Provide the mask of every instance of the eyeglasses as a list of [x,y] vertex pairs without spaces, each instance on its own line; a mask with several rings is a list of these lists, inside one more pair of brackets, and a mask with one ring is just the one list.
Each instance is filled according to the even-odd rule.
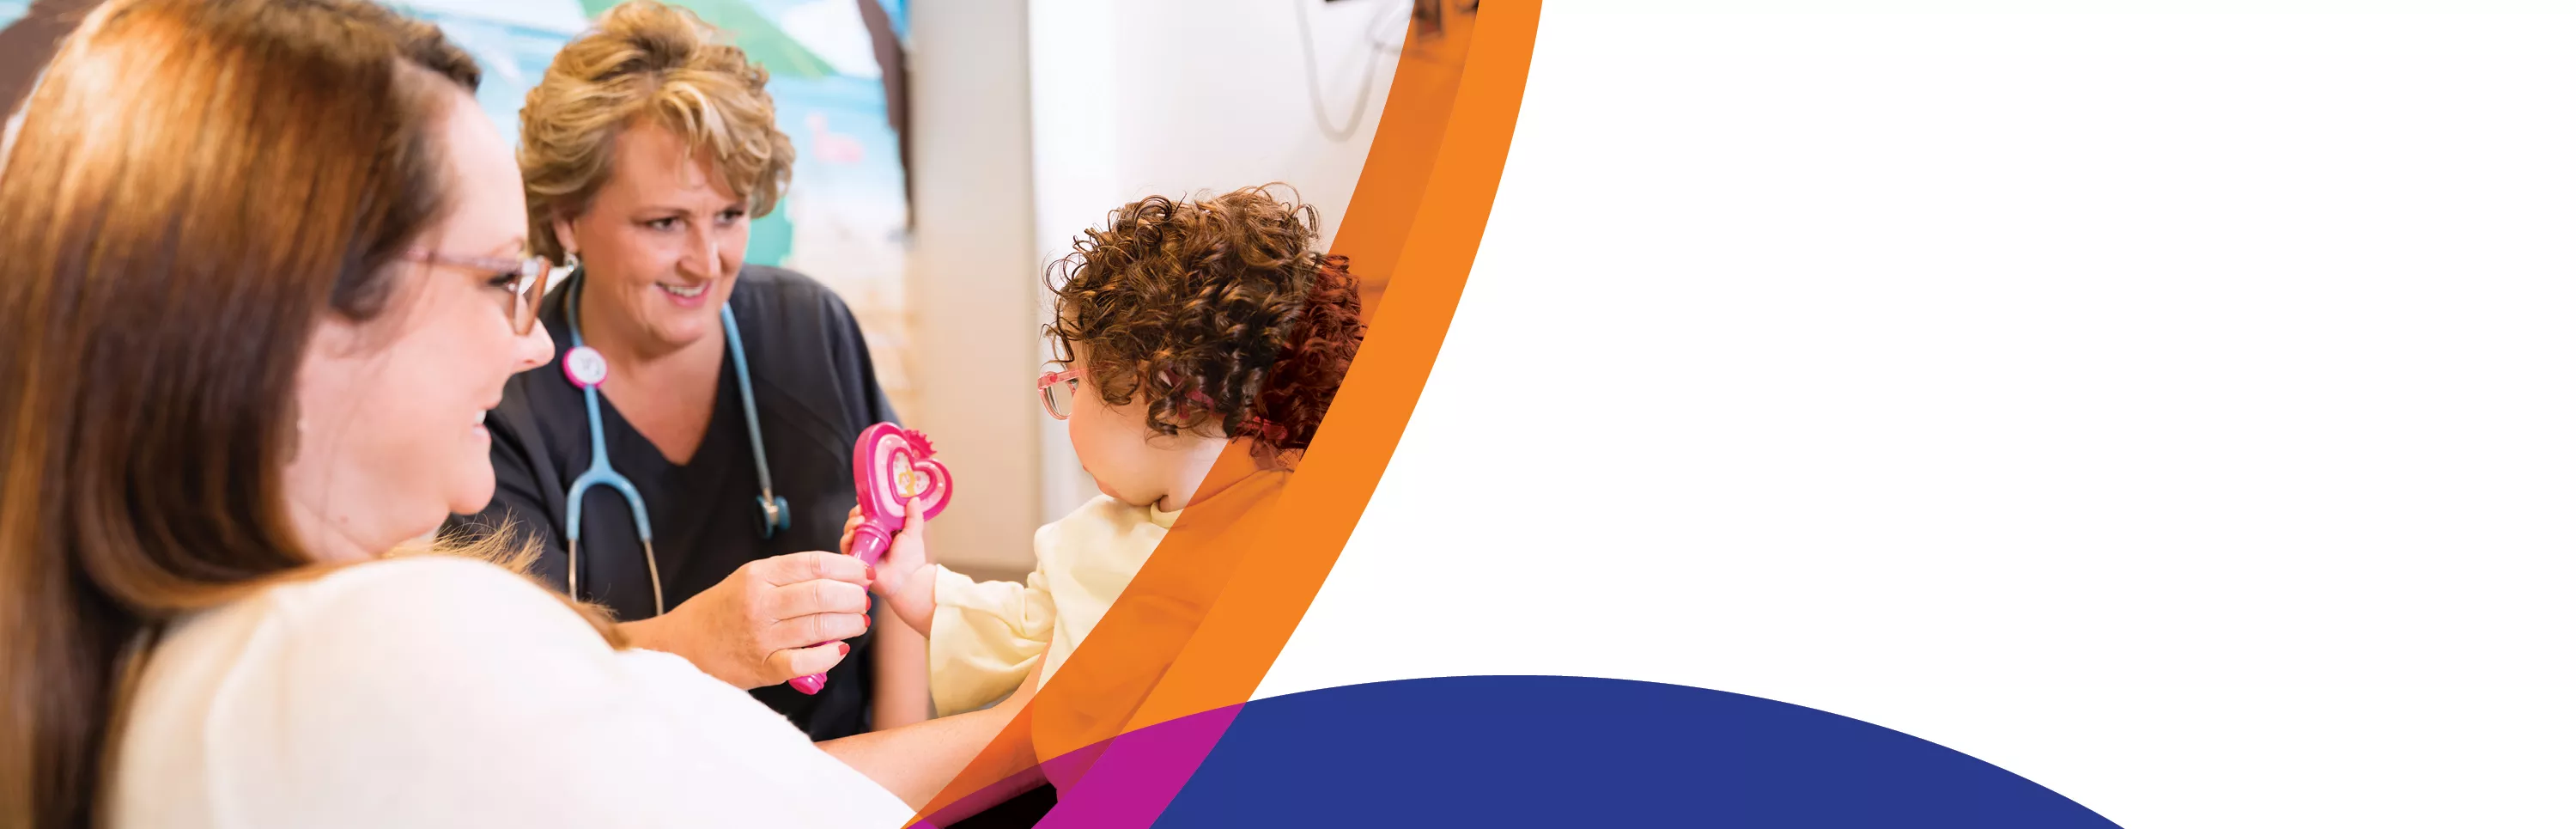
[[514,258],[451,255],[420,248],[406,250],[403,258],[410,261],[488,272],[495,277],[510,275],[515,279],[506,286],[512,297],[508,313],[516,335],[525,336],[534,328],[538,305],[546,290],[546,282],[552,265],[540,257]]
[[1042,404],[1051,416],[1059,420],[1068,420],[1075,394],[1084,376],[1084,370],[1078,367],[1073,367],[1058,371],[1044,371],[1037,380]]

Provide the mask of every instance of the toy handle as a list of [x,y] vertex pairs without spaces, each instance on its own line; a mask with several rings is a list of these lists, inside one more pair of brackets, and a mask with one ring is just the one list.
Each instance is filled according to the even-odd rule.
[[890,546],[893,536],[886,528],[878,526],[874,520],[862,524],[854,531],[852,546],[848,553],[859,557],[871,567],[880,561]]

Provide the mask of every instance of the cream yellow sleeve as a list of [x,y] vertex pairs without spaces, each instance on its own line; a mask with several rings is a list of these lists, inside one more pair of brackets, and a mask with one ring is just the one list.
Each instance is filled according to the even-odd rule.
[[976,709],[1008,696],[1036,668],[1053,635],[1056,616],[1054,601],[1042,572],[1032,572],[1026,585],[1000,581],[982,582],[939,566],[934,581],[934,614],[929,635],[929,668],[932,698],[938,717]]

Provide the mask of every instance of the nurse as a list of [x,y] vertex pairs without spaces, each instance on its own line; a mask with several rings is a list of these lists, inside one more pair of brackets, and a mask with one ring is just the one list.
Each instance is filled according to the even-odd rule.
[[[558,55],[521,110],[519,164],[525,178],[533,253],[575,267],[538,314],[556,348],[553,361],[511,379],[500,406],[486,417],[498,490],[484,513],[451,519],[448,529],[470,537],[497,531],[531,534],[543,545],[536,572],[580,599],[607,606],[636,646],[673,653],[762,700],[820,741],[921,719],[928,705],[918,638],[890,670],[872,670],[866,590],[853,582],[821,578],[792,554],[836,550],[842,519],[855,503],[850,451],[862,428],[892,418],[852,312],[834,294],[798,272],[742,264],[751,220],[779,205],[794,151],[777,126],[764,72],[686,11],[640,0],[615,7]],[[812,696],[780,683],[827,670],[828,684]]]

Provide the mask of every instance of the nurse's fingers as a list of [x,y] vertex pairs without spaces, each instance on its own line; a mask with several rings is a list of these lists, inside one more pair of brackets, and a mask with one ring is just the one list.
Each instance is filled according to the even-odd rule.
[[808,551],[777,556],[748,564],[751,575],[770,585],[783,586],[818,579],[829,579],[865,586],[872,580],[867,565],[856,557],[823,551]]
[[[759,618],[774,621],[783,621],[814,614],[833,613],[865,613],[869,609],[871,600],[864,582],[859,584],[829,579],[817,579],[778,587],[765,591],[756,599]],[[810,638],[799,641],[810,642],[823,640]]]
[[824,673],[839,663],[848,654],[850,647],[847,642],[833,641],[817,646],[776,651],[769,655],[766,666],[770,675],[780,682],[793,677]]
[[773,632],[763,636],[765,646],[776,648],[798,648],[814,642],[828,642],[855,638],[868,632],[871,624],[870,617],[864,613],[826,613],[805,616],[781,622]]

